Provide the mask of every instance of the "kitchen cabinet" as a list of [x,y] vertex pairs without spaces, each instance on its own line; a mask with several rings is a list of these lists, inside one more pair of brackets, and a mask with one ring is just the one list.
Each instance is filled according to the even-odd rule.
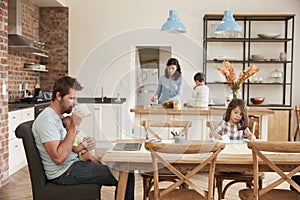
[[[156,120],[165,121],[170,120],[187,121],[191,121],[192,125],[189,129],[188,134],[188,140],[209,140],[208,129],[206,126],[206,121],[211,120],[210,111],[206,109],[202,110],[195,109],[185,110],[185,107],[181,110],[165,109],[160,108],[154,109],[150,107],[138,105],[129,111],[134,112],[135,116],[135,124],[134,133],[136,139],[145,139],[145,132],[144,127],[141,126],[141,121],[146,120]],[[165,133],[163,138],[168,139],[171,130],[166,134]]]
[[268,131],[269,129],[268,136],[268,141],[291,141],[291,137],[293,130],[292,122],[293,122],[292,116],[294,116],[292,114],[294,111],[292,107],[288,108],[278,109],[272,109],[274,112],[274,114],[269,116],[268,123]]
[[[191,121],[192,125],[189,129],[188,134],[188,140],[209,140],[208,130],[206,126],[206,121],[210,120],[209,119],[209,116],[191,115],[157,115],[139,114],[135,114],[135,133],[138,139],[145,139],[145,132],[144,127],[141,126],[140,123],[143,120],[154,120],[165,121],[169,120],[184,121]],[[168,133],[160,133],[160,137],[161,136],[165,139],[170,139],[170,131],[172,130],[168,130]],[[177,131],[181,131],[179,130],[174,130]]]
[[15,137],[15,130],[18,126],[20,124],[27,121],[34,120],[34,107],[29,107],[31,108],[27,108],[14,111],[10,111],[8,114],[9,122],[8,126],[9,132],[9,175],[11,175],[23,167],[27,164],[25,153],[23,146],[22,140]]
[[80,131],[81,130],[88,136],[94,137],[97,142],[97,146],[101,146],[111,142],[117,139],[122,139],[123,120],[122,116],[123,112],[123,104],[114,104],[88,103],[87,105],[90,110],[92,114],[88,117],[84,119],[80,127]]
[[[146,138],[146,134],[145,130],[143,126],[141,126],[141,122],[144,120],[154,120],[161,121],[174,120],[174,116],[172,115],[154,114],[148,113],[150,114],[139,114],[135,113],[135,117],[134,134],[136,139],[144,139]],[[170,132],[167,130],[162,130],[159,128],[157,128],[160,133],[159,135],[162,136],[163,139],[170,139]]]
[[[163,121],[170,120],[176,120],[191,121],[192,125],[189,129],[189,133],[188,140],[209,140],[209,130],[206,125],[206,121],[214,120],[215,121],[220,121],[223,117],[227,107],[214,106],[207,108],[198,108],[186,107],[184,106],[180,109],[165,109],[161,106],[162,107],[157,107],[137,105],[129,110],[134,113],[135,119],[135,126],[134,130],[136,139],[145,139],[145,131],[140,122],[143,120],[159,120]],[[267,140],[269,131],[268,130],[268,117],[272,115],[274,111],[267,108],[261,107],[249,107],[248,112],[249,115],[256,115],[260,117],[261,140]]]
[[[215,30],[216,25],[222,20],[223,15],[205,15],[203,19],[203,71],[206,76],[206,83],[210,88],[212,92],[212,97],[216,104],[224,104],[226,94],[221,98],[219,94],[225,93],[231,93],[224,78],[219,73],[215,67],[222,64],[223,60],[227,60],[231,62],[239,75],[239,71],[241,71],[253,64],[261,70],[252,80],[248,80],[242,85],[241,92],[242,98],[246,101],[248,106],[287,107],[291,106],[292,102],[292,87],[293,65],[294,26],[294,14],[244,14],[240,15],[234,15],[235,20],[239,23],[243,30],[241,34],[233,35],[216,35]],[[264,103],[260,105],[255,105],[250,102],[250,97],[259,97],[261,96],[265,97]]]
[[206,125],[206,121],[208,121],[210,120],[210,116],[192,115],[174,115],[174,120],[185,121],[190,121],[192,122],[192,126],[189,129],[188,136],[188,140],[203,140],[201,141],[209,140],[209,131]]

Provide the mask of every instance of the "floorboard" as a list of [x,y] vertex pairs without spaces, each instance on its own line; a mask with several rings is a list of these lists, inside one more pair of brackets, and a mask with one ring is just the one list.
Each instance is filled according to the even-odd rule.
[[[9,183],[0,188],[0,200],[32,200],[31,184],[28,169],[29,168],[25,167],[9,177]],[[238,191],[246,186],[244,183],[238,183],[231,186],[228,190],[225,198],[228,200],[238,200]],[[143,200],[142,183],[142,178],[136,173],[135,198],[137,200]],[[114,195],[115,187],[102,187],[101,193],[102,197],[102,200],[114,200]],[[198,174],[193,180],[204,187],[207,187],[207,174]],[[277,177],[272,173],[267,173],[264,182],[268,182],[272,180]],[[284,184],[279,187],[282,188],[288,188],[288,184]],[[217,195],[215,195],[215,200],[217,199]]]

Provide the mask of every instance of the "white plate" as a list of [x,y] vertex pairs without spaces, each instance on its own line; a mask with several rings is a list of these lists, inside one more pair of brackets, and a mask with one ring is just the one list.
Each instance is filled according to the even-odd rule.
[[214,61],[215,60],[221,61],[220,60],[222,61],[227,60],[239,60],[239,58],[237,57],[221,56],[216,56],[218,57],[214,57]]
[[258,33],[257,36],[261,38],[267,38],[267,39],[279,37],[281,35],[278,33]]

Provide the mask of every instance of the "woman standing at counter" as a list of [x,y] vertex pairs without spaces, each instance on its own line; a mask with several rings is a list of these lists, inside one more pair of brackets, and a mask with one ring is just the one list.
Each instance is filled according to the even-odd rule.
[[157,90],[155,94],[151,99],[152,102],[156,102],[158,99],[158,103],[161,104],[170,101],[176,100],[180,100],[181,96],[183,92],[183,79],[182,77],[180,65],[177,59],[173,58],[170,58],[167,63],[165,71],[165,74],[159,78],[158,82],[158,86]]

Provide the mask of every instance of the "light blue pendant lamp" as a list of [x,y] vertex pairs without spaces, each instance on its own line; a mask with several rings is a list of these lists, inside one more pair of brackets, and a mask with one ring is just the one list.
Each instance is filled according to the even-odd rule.
[[219,23],[216,29],[216,33],[239,33],[241,32],[241,28],[238,23],[234,19],[232,10],[226,10],[225,9],[223,18],[220,24]]
[[162,31],[166,31],[176,33],[184,33],[186,32],[186,28],[185,27],[178,17],[178,11],[176,10],[169,10],[169,16],[167,20],[168,21],[164,23],[161,29]]

